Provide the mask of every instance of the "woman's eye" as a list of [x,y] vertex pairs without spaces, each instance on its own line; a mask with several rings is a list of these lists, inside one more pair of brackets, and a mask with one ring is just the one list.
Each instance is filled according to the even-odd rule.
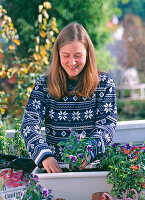
[[78,58],[76,59],[81,58],[82,55],[75,55],[74,58]]
[[[74,59],[78,59],[82,57],[82,55],[74,55],[73,59],[74,57]],[[69,55],[63,55],[64,58],[69,58]]]

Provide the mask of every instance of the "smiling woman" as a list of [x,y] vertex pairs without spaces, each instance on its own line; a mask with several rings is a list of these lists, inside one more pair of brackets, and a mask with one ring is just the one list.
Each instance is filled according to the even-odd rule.
[[[43,166],[48,173],[57,173],[62,172],[58,163],[63,162],[62,157],[64,151],[63,146],[59,147],[58,144],[61,141],[66,141],[70,134],[70,128],[75,130],[79,134],[85,134],[87,138],[94,138],[94,144],[90,160],[97,159],[98,154],[105,151],[105,148],[112,140],[116,125],[117,119],[117,111],[115,87],[112,77],[105,73],[99,73],[97,70],[94,47],[90,38],[85,29],[79,23],[71,23],[62,29],[57,37],[53,47],[52,58],[51,64],[47,73],[38,80],[32,91],[24,113],[21,132],[30,155],[38,166]],[[45,119],[45,124],[46,140],[44,140],[40,132],[43,122]],[[82,160],[80,170],[84,169],[88,163],[87,160]],[[83,152],[79,152],[80,155]]]

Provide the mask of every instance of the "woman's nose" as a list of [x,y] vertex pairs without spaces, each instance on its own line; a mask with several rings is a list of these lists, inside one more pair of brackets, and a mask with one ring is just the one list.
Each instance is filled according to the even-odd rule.
[[72,57],[71,59],[70,57],[69,64],[73,66],[77,63],[76,62],[75,58]]

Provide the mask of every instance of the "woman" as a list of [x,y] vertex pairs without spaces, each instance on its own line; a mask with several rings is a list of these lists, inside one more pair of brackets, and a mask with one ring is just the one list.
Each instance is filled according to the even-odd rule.
[[[94,47],[85,29],[79,23],[71,23],[62,29],[55,41],[52,54],[52,62],[47,74],[38,80],[31,94],[24,113],[21,130],[27,148],[31,157],[35,162],[38,165],[42,164],[48,173],[53,173],[62,172],[57,162],[61,162],[61,157],[63,153],[63,149],[57,146],[58,142],[65,139],[70,133],[69,129],[72,128],[79,133],[86,133],[86,137],[94,137],[96,142],[95,157],[97,157],[97,154],[105,151],[105,146],[109,144],[112,140],[117,120],[117,112],[115,88],[112,78],[107,73],[98,73],[96,64]],[[46,142],[43,138],[40,132],[44,119],[45,121]],[[84,160],[79,170],[81,170],[88,164]]]

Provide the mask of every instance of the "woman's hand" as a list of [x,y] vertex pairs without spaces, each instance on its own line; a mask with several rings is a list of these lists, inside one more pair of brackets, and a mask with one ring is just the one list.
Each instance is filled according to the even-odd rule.
[[49,157],[45,159],[42,163],[43,167],[45,168],[48,173],[61,173],[62,171],[58,164],[57,160],[53,157]]

